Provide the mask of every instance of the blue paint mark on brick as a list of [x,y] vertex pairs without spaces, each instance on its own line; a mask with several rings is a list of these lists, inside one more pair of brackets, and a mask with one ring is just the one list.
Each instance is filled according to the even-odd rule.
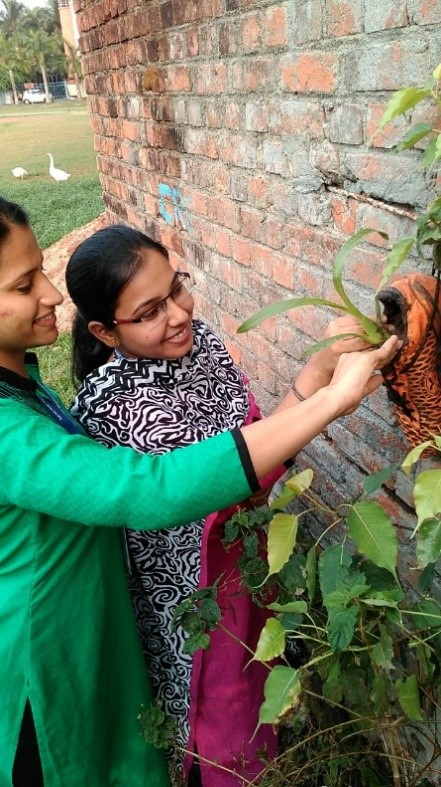
[[171,226],[177,226],[180,224],[183,229],[188,229],[188,225],[184,200],[179,190],[164,183],[160,183],[158,188],[159,198],[159,212],[163,219]]

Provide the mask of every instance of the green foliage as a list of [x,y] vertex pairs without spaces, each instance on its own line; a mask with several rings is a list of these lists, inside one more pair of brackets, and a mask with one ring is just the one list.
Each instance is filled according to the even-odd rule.
[[[405,586],[399,576],[400,544],[389,516],[377,502],[365,498],[377,491],[395,468],[389,468],[364,482],[365,494],[356,503],[346,504],[345,526],[336,543],[321,550],[297,526],[303,514],[282,513],[281,507],[306,494],[309,511],[312,503],[308,491],[313,471],[301,473],[288,480],[269,513],[242,512],[225,526],[228,542],[249,536],[257,527],[268,540],[268,566],[261,591],[263,601],[269,587],[275,597],[267,607],[275,614],[264,625],[253,657],[271,668],[265,687],[265,699],[260,711],[259,724],[279,724],[290,731],[290,745],[277,761],[266,768],[261,785],[285,784],[283,775],[289,772],[289,785],[327,784],[332,787],[348,784],[370,787],[374,784],[394,785],[417,784],[438,785],[440,773],[435,760],[441,753],[437,724],[441,682],[441,606],[429,596],[431,581],[427,575],[424,596]],[[287,663],[270,667],[275,658],[283,659],[288,641],[302,642],[308,651],[302,664],[294,667]],[[433,563],[441,554],[440,520],[423,522],[435,530],[428,553]],[[333,521],[341,527],[341,505]]]
[[147,709],[142,708],[139,718],[142,734],[146,742],[158,749],[167,749],[175,743],[177,730],[176,724],[171,718],[167,716],[160,706],[152,706]]
[[[21,86],[24,80],[38,82],[46,79],[46,72],[59,75],[67,73],[66,62],[60,28],[57,7],[53,4],[44,8],[28,9],[21,3],[14,0],[0,0],[0,83],[11,90],[9,71],[12,71],[16,84]],[[1,57],[6,45],[8,49],[8,57]]]
[[264,548],[266,543],[265,536],[265,526],[271,521],[273,514],[265,507],[245,511],[239,511],[226,523],[224,537],[222,542],[225,548],[238,540],[242,542],[243,552],[239,565],[244,586],[253,594],[258,590],[267,579],[268,571],[267,563],[263,558]]
[[217,592],[217,583],[209,588],[199,589],[185,599],[175,608],[173,616],[173,624],[175,628],[179,626],[188,635],[183,648],[183,652],[192,655],[199,649],[209,649],[210,639],[208,632],[215,629],[221,618],[220,610],[216,600]]

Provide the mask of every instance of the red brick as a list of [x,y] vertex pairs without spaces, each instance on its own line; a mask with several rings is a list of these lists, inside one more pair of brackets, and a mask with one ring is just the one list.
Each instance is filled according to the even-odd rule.
[[249,197],[253,204],[257,207],[266,207],[268,203],[268,191],[266,179],[262,176],[257,175],[250,178],[248,191]]
[[[354,250],[346,261],[344,278],[347,282],[351,279],[363,284],[374,290],[377,288],[381,279],[386,262],[386,254],[363,248],[359,248]],[[372,316],[375,312],[374,299],[372,297]]]
[[251,263],[251,250],[249,241],[240,237],[236,235],[232,239],[232,255],[235,260],[241,264],[249,266]]
[[345,198],[345,197],[336,196],[332,198],[331,206],[331,210],[335,228],[348,235],[355,233],[357,204],[354,200]]
[[240,64],[241,82],[237,86],[245,91],[258,92],[264,92],[273,88],[277,77],[277,73],[274,68],[274,61],[259,57],[251,60],[247,60]]
[[274,281],[292,292],[294,287],[294,270],[291,261],[286,258],[286,256],[279,253],[273,252],[271,260],[271,267],[272,277]]
[[212,132],[201,129],[188,129],[185,133],[185,142],[186,152],[192,154],[205,156],[209,158],[217,159],[219,155],[216,135]]
[[240,231],[242,235],[256,241],[260,242],[264,241],[265,237],[264,215],[259,211],[249,209],[245,207],[240,207]]
[[264,45],[271,47],[281,47],[287,45],[287,26],[286,9],[282,7],[277,7],[267,10],[264,22]]
[[227,69],[225,63],[205,63],[194,68],[194,79],[193,83],[195,92],[201,94],[215,95],[227,92]]
[[242,44],[245,51],[254,51],[259,48],[261,31],[261,22],[260,15],[256,14],[244,18],[242,22]]
[[282,69],[282,85],[284,89],[295,92],[306,93],[315,92],[328,94],[334,92],[336,85],[336,78],[335,73],[338,62],[338,55],[329,53],[306,53],[298,56],[284,65]]
[[191,88],[191,81],[189,69],[185,66],[169,67],[167,69],[165,80],[165,85],[167,89],[173,92],[188,92]]
[[416,6],[413,11],[414,19],[417,24],[427,25],[434,24],[441,22],[441,7],[438,0],[416,0]]
[[359,0],[327,0],[328,26],[329,32],[333,35],[337,37],[352,35],[361,31],[362,27],[362,22],[361,5]]

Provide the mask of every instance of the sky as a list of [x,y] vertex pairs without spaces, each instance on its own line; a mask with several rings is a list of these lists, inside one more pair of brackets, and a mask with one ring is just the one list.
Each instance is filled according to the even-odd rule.
[[46,4],[46,0],[21,0],[21,1],[25,7],[32,9],[38,7],[44,7]]

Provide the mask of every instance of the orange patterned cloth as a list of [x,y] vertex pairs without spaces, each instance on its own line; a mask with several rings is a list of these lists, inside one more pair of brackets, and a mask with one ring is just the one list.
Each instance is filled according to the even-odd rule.
[[394,325],[397,333],[404,343],[402,348],[389,366],[382,371],[390,398],[395,404],[397,417],[409,442],[414,446],[428,439],[434,434],[439,434],[441,425],[441,384],[439,372],[439,352],[441,329],[441,290],[438,280],[431,275],[416,273],[395,280],[390,286],[381,290],[377,297],[382,304],[387,323]]

